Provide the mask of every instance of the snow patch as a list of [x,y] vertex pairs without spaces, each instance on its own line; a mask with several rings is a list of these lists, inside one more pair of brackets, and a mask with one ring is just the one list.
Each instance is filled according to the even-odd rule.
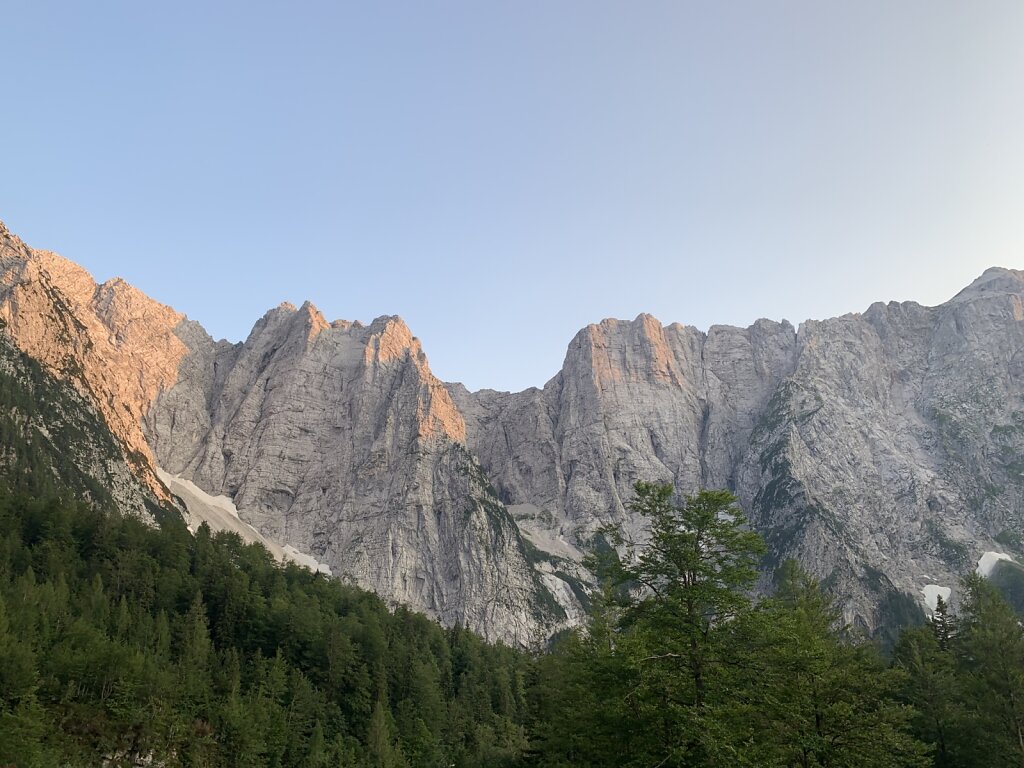
[[214,496],[204,491],[192,482],[180,476],[171,474],[157,466],[156,471],[158,477],[174,495],[178,496],[185,503],[187,515],[186,523],[193,534],[205,522],[213,532],[226,531],[237,533],[245,542],[262,544],[279,562],[291,561],[312,571],[332,575],[330,566],[318,562],[315,558],[296,549],[290,545],[282,546],[268,538],[240,518],[237,508],[229,496]]
[[923,587],[922,591],[927,607],[933,612],[937,609],[938,599],[940,597],[948,604],[952,592],[951,588],[933,584],[928,584]]
[[989,551],[984,553],[978,562],[976,572],[981,576],[986,577],[990,576],[997,563],[1003,560],[1012,561],[1011,557],[1003,553],[993,552]]
[[285,555],[289,560],[314,572],[319,573],[323,573],[329,576],[333,575],[330,568],[327,564],[321,563],[314,557],[305,553],[301,552],[290,545],[284,545],[283,550]]

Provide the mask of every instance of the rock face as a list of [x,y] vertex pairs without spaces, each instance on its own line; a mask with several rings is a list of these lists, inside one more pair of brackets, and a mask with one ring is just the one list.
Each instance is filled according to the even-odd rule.
[[760,321],[747,330],[716,326],[707,334],[677,324],[665,328],[652,317],[643,314],[633,322],[607,320],[582,330],[570,344],[562,371],[542,389],[513,394],[485,391],[471,395],[458,385],[452,386],[453,397],[467,416],[468,440],[501,494],[510,503],[532,502],[557,524],[559,534],[575,539],[584,538],[605,522],[633,523],[626,509],[636,479],[671,480],[682,488],[734,486],[753,430],[773,392],[794,369],[798,355],[796,334],[791,325]]
[[164,500],[171,495],[156,473],[193,484],[211,497],[228,496],[244,521],[282,550],[296,552],[391,599],[428,612],[447,624],[465,623],[492,639],[523,645],[539,644],[566,621],[566,614],[531,563],[518,529],[465,446],[465,424],[444,385],[433,376],[418,342],[399,318],[381,317],[369,326],[344,322],[327,323],[314,307],[281,305],[259,321],[244,344],[215,343],[200,326],[116,279],[98,286],[83,269],[55,255],[30,249],[5,229],[0,230],[0,314],[15,344],[56,376],[66,380],[101,413],[143,482]]
[[74,493],[75,499],[104,508],[115,507],[150,521],[164,513],[174,514],[175,510],[163,505],[138,477],[138,467],[130,464],[121,445],[90,400],[69,383],[49,374],[33,359],[16,348],[4,324],[0,321],[0,487],[38,494]]
[[463,622],[492,638],[528,646],[581,619],[589,576],[580,563],[583,550],[604,523],[619,523],[642,540],[644,523],[628,510],[632,485],[637,479],[670,481],[685,493],[704,487],[733,489],[770,545],[772,560],[799,557],[839,598],[847,620],[870,631],[917,617],[935,594],[955,585],[984,552],[1024,556],[1024,273],[993,268],[948,303],[931,309],[911,303],[874,304],[865,313],[794,326],[762,320],[747,329],[715,326],[706,333],[642,315],[632,322],[609,320],[587,327],[570,343],[563,368],[544,388],[517,393],[471,392],[435,379],[418,341],[398,317],[380,317],[369,325],[324,319],[312,305],[282,305],[263,316],[244,343],[214,342],[199,325],[117,280],[97,286],[86,272],[53,254],[30,249],[0,225],[0,318],[14,344],[67,384],[105,420],[148,495],[171,498],[160,477],[253,537],[450,623]]
[[0,320],[4,321],[15,344],[56,376],[70,381],[93,402],[122,444],[148,487],[161,498],[168,498],[166,490],[153,473],[152,456],[140,424],[158,392],[174,384],[179,366],[187,350],[174,333],[183,316],[151,299],[118,278],[98,286],[84,269],[50,252],[30,249],[0,222]]
[[678,325],[664,327],[644,314],[632,322],[606,321],[583,330],[570,345],[562,371],[542,389],[513,394],[450,388],[466,419],[469,444],[511,510],[524,510],[520,524],[550,538],[585,542],[602,522],[618,522],[643,535],[626,506],[635,479],[667,480],[687,493],[703,487],[730,487],[768,541],[774,561],[797,556],[839,597],[847,620],[868,630],[912,619],[926,603],[923,588],[930,583],[954,587],[983,551],[994,548],[1021,554],[1024,505],[1024,273],[993,268],[950,302],[930,309],[913,303],[874,304],[866,313],[793,326],[760,320],[747,330],[716,326],[706,334]]
[[265,314],[242,345],[215,344],[196,324],[184,323],[177,331],[190,352],[182,363],[178,383],[159,395],[145,420],[145,430],[161,468],[230,497],[245,520],[274,541],[311,554],[338,574],[452,624],[465,622],[492,638],[523,644],[538,642],[565,617],[529,563],[516,525],[490,489],[477,462],[465,449],[465,424],[443,384],[432,375],[419,344],[399,318],[381,317],[366,327],[356,323],[328,322],[308,303],[299,309],[285,304]]

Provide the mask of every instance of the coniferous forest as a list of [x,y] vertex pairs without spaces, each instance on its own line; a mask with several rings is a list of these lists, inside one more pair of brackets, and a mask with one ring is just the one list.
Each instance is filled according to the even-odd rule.
[[560,638],[547,653],[530,654],[486,643],[464,628],[447,629],[401,608],[390,610],[373,595],[293,566],[280,567],[263,548],[202,528],[195,537],[170,516],[157,529],[84,503],[11,491],[0,497],[0,764],[19,766],[167,765],[172,766],[1019,766],[1024,764],[1024,637],[1017,617],[992,587],[977,577],[967,580],[965,605],[956,618],[942,605],[930,625],[905,631],[889,657],[836,629],[836,614],[813,580],[792,561],[779,569],[774,597],[756,602],[747,597],[762,548],[724,492],[705,492],[676,506],[668,487],[640,485],[637,504],[651,517],[653,537],[645,552],[597,563],[606,587],[596,600],[590,629]]
[[[67,448],[87,433],[37,430],[37,402],[62,403],[60,388],[29,361],[12,358],[0,375],[0,684],[0,766],[362,766],[549,766],[1024,767],[1024,632],[1014,611],[990,582],[969,576],[956,616],[942,602],[928,625],[905,629],[891,649],[844,631],[828,596],[794,561],[777,568],[769,599],[754,596],[766,549],[726,491],[706,491],[680,501],[669,486],[638,483],[634,507],[650,520],[651,539],[638,549],[610,528],[590,565],[599,578],[588,625],[533,653],[488,644],[465,628],[447,628],[357,588],[292,565],[281,566],[261,547],[203,527],[193,536],[173,510],[156,510],[157,527],[118,513],[105,490],[67,463]],[[103,436],[90,427],[91,440],[102,446]]]

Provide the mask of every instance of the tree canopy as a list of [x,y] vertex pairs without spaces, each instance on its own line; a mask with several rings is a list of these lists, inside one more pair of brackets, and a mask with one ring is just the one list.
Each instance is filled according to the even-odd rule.
[[829,598],[801,566],[789,560],[775,574],[773,596],[758,598],[754,590],[764,548],[729,493],[709,490],[678,499],[667,485],[637,484],[635,508],[650,521],[649,538],[637,545],[608,530],[611,547],[591,564],[601,576],[587,626],[563,634],[547,652],[532,654],[487,643],[463,627],[447,628],[403,608],[390,609],[370,593],[273,560],[263,548],[202,528],[193,536],[172,516],[155,528],[96,505],[36,491],[0,490],[0,766],[135,766],[150,761],[169,766],[410,766],[715,766],[852,768],[1024,766],[1024,639],[1018,617],[985,579],[970,577],[957,616],[942,602],[928,626],[904,632],[890,661],[872,643],[846,633]]

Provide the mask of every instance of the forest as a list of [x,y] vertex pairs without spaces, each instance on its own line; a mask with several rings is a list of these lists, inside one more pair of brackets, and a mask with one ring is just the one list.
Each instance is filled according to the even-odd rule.
[[602,578],[587,628],[562,635],[541,654],[488,644],[465,628],[443,628],[423,615],[387,606],[372,594],[292,565],[280,566],[263,548],[202,527],[194,537],[176,517],[165,514],[158,528],[58,493],[43,498],[21,488],[0,494],[0,765],[9,766],[507,766],[1019,766],[1024,765],[1024,635],[1014,611],[984,579],[969,577],[958,616],[941,605],[929,625],[905,630],[888,658],[870,641],[842,631],[829,599],[795,562],[782,564],[772,598],[754,599],[751,590],[765,548],[727,492],[709,490],[677,502],[670,487],[640,483],[635,506],[651,520],[652,540],[640,553],[624,541],[591,564]]

